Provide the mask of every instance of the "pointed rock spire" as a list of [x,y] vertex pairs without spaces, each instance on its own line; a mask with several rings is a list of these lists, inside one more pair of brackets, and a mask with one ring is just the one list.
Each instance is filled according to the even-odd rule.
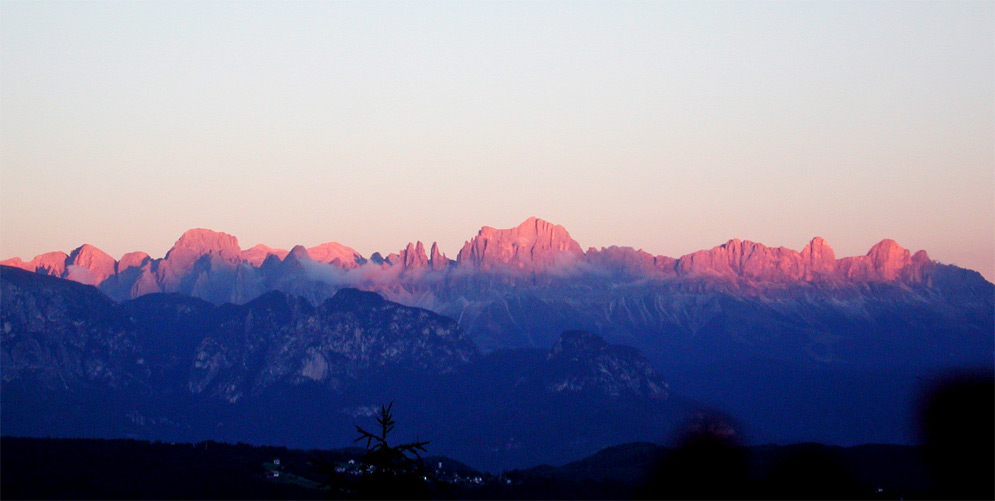
[[291,260],[301,262],[314,260],[311,255],[308,249],[307,249],[301,245],[295,245],[287,255],[284,259],[284,262],[291,261]]
[[450,260],[443,254],[439,250],[437,242],[433,242],[430,252],[430,257],[429,261],[430,265],[433,270],[443,270],[448,268]]
[[399,259],[404,269],[409,269],[424,268],[428,266],[428,258],[426,255],[424,247],[421,241],[416,242],[418,243],[409,243],[405,249],[399,252]]
[[830,274],[834,272],[836,268],[836,259],[834,251],[822,238],[817,236],[812,239],[801,252],[801,266],[806,270],[805,279],[811,280],[816,274]]

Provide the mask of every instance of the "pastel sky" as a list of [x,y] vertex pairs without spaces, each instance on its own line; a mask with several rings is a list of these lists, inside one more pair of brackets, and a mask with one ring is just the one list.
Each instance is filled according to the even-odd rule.
[[738,238],[797,249],[819,234],[842,256],[863,254],[883,237],[995,278],[995,1],[771,2],[323,2],[68,2],[3,0],[0,14],[0,259],[93,244],[115,256],[138,249],[160,258],[186,228],[204,227],[236,235],[244,249],[258,243],[285,248],[337,240],[365,254],[395,252],[411,240],[436,241],[451,258],[482,225],[509,228],[534,215],[565,226],[583,248],[619,244],[673,257]]

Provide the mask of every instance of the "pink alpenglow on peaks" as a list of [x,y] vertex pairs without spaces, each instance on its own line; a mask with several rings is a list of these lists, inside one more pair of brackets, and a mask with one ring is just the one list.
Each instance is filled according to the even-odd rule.
[[815,237],[810,242],[801,252],[802,265],[808,272],[805,278],[810,281],[815,274],[830,274],[835,272],[836,264],[836,258],[833,249],[820,237]]
[[[205,283],[215,276],[220,279],[220,274],[226,272],[233,273],[242,261],[241,251],[236,237],[228,234],[205,229],[190,229],[181,236],[159,264],[155,274],[157,283],[163,292],[176,292],[184,289],[183,284],[193,279],[196,290],[206,290]],[[196,265],[205,257],[207,262]]]
[[871,258],[873,269],[885,280],[893,280],[897,278],[900,271],[911,263],[910,252],[902,247],[896,241],[886,238],[871,248],[867,255]]
[[66,261],[66,274],[65,278],[89,285],[98,285],[116,274],[116,262],[114,258],[101,250],[89,244],[85,244],[72,252]]
[[445,270],[450,265],[450,260],[442,253],[439,250],[437,242],[433,242],[430,252],[430,257],[429,262],[432,269],[438,271]]
[[401,251],[400,256],[400,261],[405,269],[426,268],[429,266],[429,259],[426,253],[422,242],[418,241],[417,243],[409,243],[404,250]]
[[68,255],[64,252],[58,251],[54,251],[35,256],[31,261],[25,262],[16,257],[6,260],[0,262],[0,264],[10,266],[16,267],[33,272],[60,277],[64,276]]
[[925,268],[932,264],[925,251],[920,251],[910,258],[910,252],[889,239],[883,240],[871,248],[866,255],[836,259],[834,251],[822,238],[816,237],[800,253],[783,247],[771,248],[758,243],[735,239],[709,250],[702,250],[683,256],[677,260],[678,275],[692,277],[696,276],[737,277],[751,281],[785,282],[792,281],[889,281],[902,280],[916,284],[923,280]]
[[223,261],[236,262],[240,261],[242,252],[236,237],[228,234],[207,229],[191,229],[184,233],[167,253],[165,259],[178,264],[186,264],[190,260],[195,260],[203,255],[212,255],[220,257]]
[[914,283],[921,282],[924,278],[925,268],[932,263],[927,254],[923,249],[913,255],[893,240],[885,239],[874,245],[865,256],[848,257],[840,259],[838,265],[840,275],[846,278],[865,281],[883,281],[904,280]]
[[473,239],[465,243],[457,257],[457,262],[462,266],[469,264],[481,270],[501,269],[532,272],[549,271],[559,265],[574,261],[582,257],[583,252],[579,244],[572,239],[565,228],[534,217],[531,217],[515,228],[500,230],[487,226],[483,227]]
[[315,262],[332,264],[345,269],[353,269],[358,267],[357,259],[362,258],[358,252],[351,248],[335,242],[329,242],[314,247],[308,248],[307,252],[310,258]]
[[260,267],[269,255],[273,255],[281,260],[285,258],[290,251],[283,249],[274,249],[262,244],[257,244],[257,245],[247,250],[242,251],[241,255],[244,261],[253,266]]
[[399,265],[405,270],[413,270],[430,269],[436,271],[442,271],[449,267],[449,259],[439,251],[437,242],[433,242],[430,253],[426,254],[424,244],[420,241],[416,242],[409,242],[407,246],[397,253],[390,254],[386,259],[393,265]]
[[802,256],[797,252],[783,247],[771,248],[755,242],[733,239],[722,245],[708,250],[702,250],[681,257],[678,261],[678,273],[683,276],[690,276],[694,275],[740,277],[750,280],[764,280],[775,281],[798,280],[804,277],[805,273],[802,264]]
[[117,262],[117,272],[120,273],[131,268],[138,268],[140,269],[145,268],[151,263],[151,258],[147,253],[138,251],[127,253]]
[[441,289],[456,284],[482,286],[502,285],[530,287],[570,279],[667,284],[683,283],[692,288],[713,286],[755,289],[829,285],[833,287],[872,282],[891,282],[928,286],[949,267],[931,260],[924,250],[912,253],[888,238],[874,245],[865,255],[837,258],[832,248],[821,237],[815,237],[800,251],[736,239],[710,249],[700,250],[675,259],[619,245],[583,252],[564,227],[533,217],[512,228],[501,229],[485,226],[462,247],[454,263],[433,243],[428,251],[422,241],[411,242],[385,259],[376,252],[368,261],[350,247],[331,242],[308,248],[298,245],[291,250],[275,249],[261,244],[242,251],[235,236],[206,229],[193,229],[185,232],[163,258],[154,258],[143,252],[130,252],[116,261],[111,256],[88,243],[72,251],[41,254],[27,263],[16,257],[0,263],[96,286],[116,300],[124,300],[155,292],[180,292],[216,302],[245,302],[269,290],[277,289],[302,294],[317,302],[342,286],[366,288],[427,305],[448,293]]

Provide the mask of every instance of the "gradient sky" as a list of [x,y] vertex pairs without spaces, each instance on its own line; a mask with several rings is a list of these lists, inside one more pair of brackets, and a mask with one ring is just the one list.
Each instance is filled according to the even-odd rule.
[[278,248],[338,241],[363,253],[396,251],[412,240],[436,241],[451,258],[481,226],[510,227],[533,215],[564,225],[583,248],[619,244],[673,257],[740,238],[799,250],[815,235],[823,236],[841,256],[862,254],[883,237],[995,278],[995,2],[972,2],[244,2],[4,2],[0,11],[0,258],[22,257],[91,243],[115,256],[138,249],[160,258],[185,229],[203,227],[234,234],[244,249],[261,242]]

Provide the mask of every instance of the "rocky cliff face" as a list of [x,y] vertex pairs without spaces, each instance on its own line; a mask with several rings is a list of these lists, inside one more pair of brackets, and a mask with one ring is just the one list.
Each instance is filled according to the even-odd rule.
[[758,243],[734,239],[721,246],[705,251],[699,251],[680,258],[677,262],[677,273],[684,277],[710,276],[744,280],[761,283],[772,282],[831,282],[843,283],[900,281],[911,284],[920,283],[929,272],[932,263],[924,251],[919,251],[915,260],[910,258],[910,253],[892,240],[884,240],[873,246],[865,256],[850,257],[837,260],[831,247],[821,238],[816,237],[800,252],[784,248],[770,248]]
[[359,262],[363,260],[362,256],[352,248],[343,245],[335,242],[330,242],[313,247],[307,249],[307,253],[312,260],[319,263],[327,263],[343,269],[353,269],[359,267]]
[[478,356],[477,349],[454,321],[429,311],[388,302],[375,293],[344,289],[316,308],[303,298],[277,291],[269,292],[246,304],[218,306],[181,294],[152,294],[118,305],[93,287],[4,266],[0,268],[2,303],[0,323],[3,330],[3,382],[22,381],[39,388],[70,390],[87,384],[117,387],[131,383],[183,384],[194,394],[205,394],[235,401],[245,394],[258,393],[275,384],[295,385],[313,381],[334,389],[346,381],[394,366],[443,374],[468,364]]
[[457,256],[457,263],[462,267],[471,266],[484,271],[497,270],[519,272],[533,272],[540,273],[552,270],[560,266],[571,264],[584,255],[578,243],[571,238],[564,227],[531,217],[514,229],[500,230],[490,227],[483,227],[477,236],[466,243]]
[[0,264],[42,274],[60,277],[65,276],[67,255],[63,252],[59,251],[55,251],[36,256],[30,261],[26,262],[16,257],[2,261],[0,261]]
[[175,292],[190,289],[199,281],[203,283],[205,275],[232,270],[241,262],[241,250],[235,237],[227,234],[204,229],[192,229],[184,233],[167,253],[157,268],[157,278],[164,292]]
[[476,348],[452,320],[422,309],[411,308],[388,302],[377,294],[350,289],[345,289],[315,308],[302,298],[275,291],[266,294],[240,307],[230,305],[222,309],[220,320],[196,350],[189,385],[191,393],[216,395],[234,403],[244,396],[259,393],[276,384],[294,385],[311,382],[333,389],[340,388],[345,381],[394,366],[437,372],[447,372],[467,364],[477,356]]
[[599,336],[583,331],[566,331],[548,353],[544,382],[545,388],[552,393],[569,392],[593,392],[609,397],[626,397],[667,398],[667,385],[645,357],[635,349],[627,346],[611,345]]
[[3,383],[17,382],[38,390],[81,390],[96,386],[119,388],[144,381],[148,375],[133,325],[116,313],[116,305],[94,287],[3,266],[0,270],[0,324],[2,331],[0,350]]
[[72,251],[66,261],[66,279],[89,285],[99,285],[116,274],[116,261],[111,256],[91,245],[86,244]]

